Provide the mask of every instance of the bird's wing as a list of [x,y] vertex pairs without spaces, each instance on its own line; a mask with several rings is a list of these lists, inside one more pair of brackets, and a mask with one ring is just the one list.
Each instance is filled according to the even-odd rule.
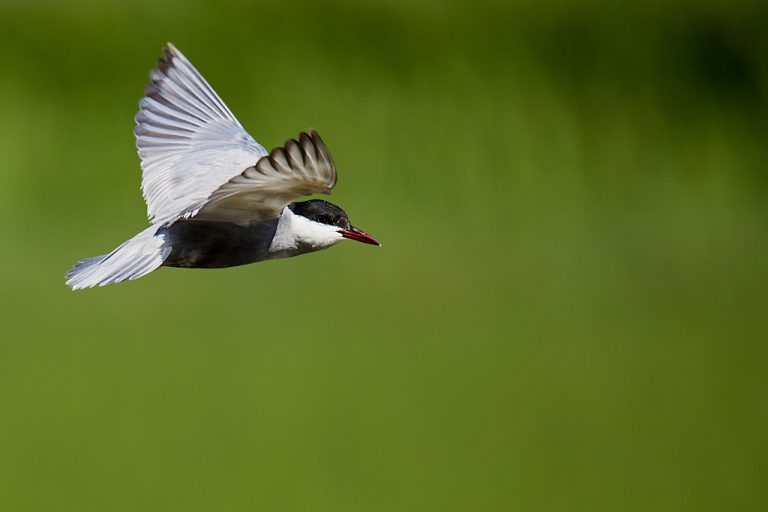
[[268,153],[244,129],[221,99],[192,65],[170,42],[159,60],[158,68],[150,73],[151,81],[146,88],[146,95],[140,102],[140,109],[136,117],[135,134],[143,172],[142,187],[150,220],[156,223],[165,223],[195,215],[213,192],[249,167],[253,166]]
[[239,223],[257,222],[266,218],[277,217],[288,204],[301,197],[313,194],[329,194],[336,183],[336,173],[333,161],[323,141],[316,131],[310,130],[310,134],[300,133],[298,140],[290,139],[281,147],[273,149],[269,154],[228,181],[211,194],[206,205],[200,209],[197,218],[215,220],[223,220]]

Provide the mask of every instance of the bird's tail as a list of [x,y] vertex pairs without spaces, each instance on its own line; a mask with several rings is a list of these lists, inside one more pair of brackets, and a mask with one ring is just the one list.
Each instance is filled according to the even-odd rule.
[[163,262],[170,252],[170,247],[166,246],[163,234],[158,234],[158,225],[151,226],[124,243],[107,255],[89,258],[82,260],[72,267],[66,275],[66,283],[74,290],[96,286],[101,286],[141,277],[161,266]]

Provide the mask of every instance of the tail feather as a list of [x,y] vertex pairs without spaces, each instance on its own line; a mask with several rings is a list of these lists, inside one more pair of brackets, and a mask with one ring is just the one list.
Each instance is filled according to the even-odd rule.
[[89,268],[98,263],[102,261],[108,255],[103,255],[84,259],[75,264],[66,274],[66,278],[68,281],[72,278],[81,273],[86,272]]
[[158,226],[151,226],[121,245],[109,254],[85,259],[77,263],[66,275],[66,283],[74,290],[96,286],[101,286],[141,277],[161,266],[170,252],[170,247],[166,247],[163,234],[157,234]]

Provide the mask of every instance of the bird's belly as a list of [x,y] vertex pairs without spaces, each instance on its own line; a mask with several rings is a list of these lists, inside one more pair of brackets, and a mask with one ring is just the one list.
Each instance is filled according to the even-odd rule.
[[220,268],[236,266],[255,262],[270,258],[269,248],[277,226],[277,219],[254,226],[244,226],[223,222],[190,220],[177,222],[161,231],[165,238],[165,243],[171,247],[170,253],[163,263],[164,266],[192,268]]

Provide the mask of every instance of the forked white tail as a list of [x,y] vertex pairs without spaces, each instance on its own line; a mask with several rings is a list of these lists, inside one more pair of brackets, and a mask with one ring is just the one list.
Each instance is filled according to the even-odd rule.
[[96,286],[101,286],[141,277],[161,266],[163,262],[170,252],[170,248],[165,245],[164,235],[157,233],[159,226],[153,225],[122,244],[109,254],[85,259],[77,263],[66,275],[67,279],[66,283],[74,290]]

